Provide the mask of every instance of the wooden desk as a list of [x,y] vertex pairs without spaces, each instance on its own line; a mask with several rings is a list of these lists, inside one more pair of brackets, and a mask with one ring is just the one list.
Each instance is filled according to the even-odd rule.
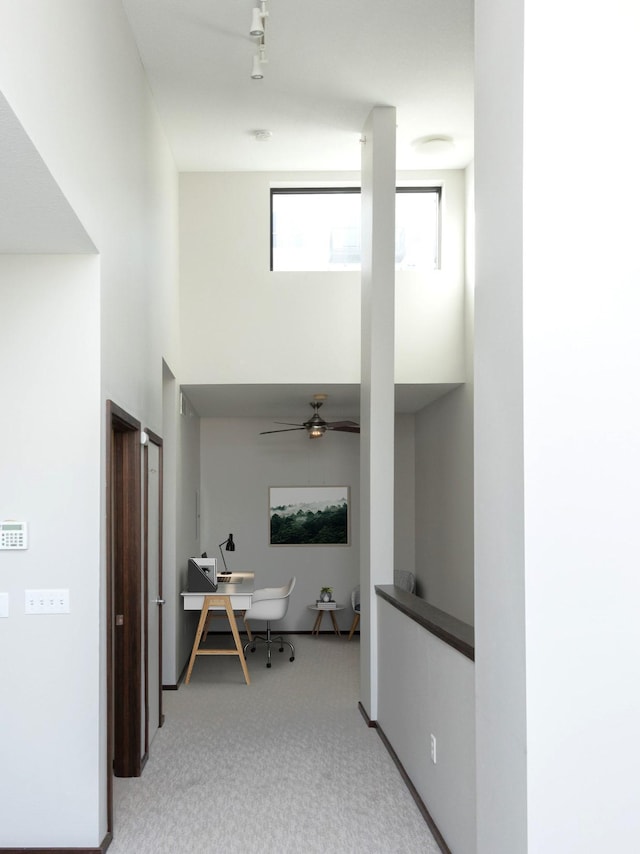
[[[198,593],[182,592],[184,610],[200,610],[200,616],[185,680],[185,684],[189,684],[196,656],[201,655],[238,655],[244,673],[246,684],[251,684],[233,609],[246,610],[251,607],[252,596],[254,588],[254,573],[232,573],[231,580],[227,582],[219,581],[217,590],[210,593]],[[235,644],[235,649],[201,649],[200,645],[205,635],[205,626],[211,609],[225,611],[230,625]]]

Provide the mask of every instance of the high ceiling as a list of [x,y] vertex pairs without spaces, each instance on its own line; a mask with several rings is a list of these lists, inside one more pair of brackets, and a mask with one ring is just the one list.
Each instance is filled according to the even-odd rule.
[[[266,0],[266,59],[263,80],[250,79],[257,40],[249,36],[252,12],[259,0],[122,0],[161,116],[179,171],[295,171],[360,170],[360,134],[369,111],[378,104],[397,108],[397,165],[400,170],[465,167],[472,159],[473,131],[473,0]],[[420,141],[433,136],[451,138],[454,146],[448,151],[431,153]],[[253,131],[265,129],[273,132],[269,142],[256,141]]]
[[[179,171],[360,171],[360,134],[370,110],[377,105],[395,106],[397,113],[397,164],[399,171],[466,167],[473,155],[473,0],[266,0],[266,62],[263,80],[250,79],[257,41],[249,36],[252,12],[260,0],[122,0]],[[359,387],[266,386],[198,386],[185,389],[199,415],[246,415],[280,417],[306,413],[313,392],[330,392],[330,415],[354,415],[359,409]],[[426,385],[396,389],[396,410],[413,413],[453,387]],[[448,149],[422,143],[428,137],[445,137],[453,143]],[[256,141],[256,130],[271,130],[270,141]]]

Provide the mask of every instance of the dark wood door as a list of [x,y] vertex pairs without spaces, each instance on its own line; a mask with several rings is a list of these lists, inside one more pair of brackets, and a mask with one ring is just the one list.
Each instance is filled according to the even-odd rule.
[[108,738],[109,808],[110,824],[112,815],[112,793],[111,768],[116,776],[139,776],[144,765],[142,687],[143,649],[142,622],[142,517],[140,424],[112,402],[108,402],[107,495],[107,684],[109,716]]

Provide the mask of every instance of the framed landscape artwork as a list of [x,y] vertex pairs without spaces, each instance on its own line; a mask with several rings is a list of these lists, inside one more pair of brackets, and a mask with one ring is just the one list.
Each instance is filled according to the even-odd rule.
[[301,487],[269,487],[269,545],[349,545],[349,486],[303,486]]

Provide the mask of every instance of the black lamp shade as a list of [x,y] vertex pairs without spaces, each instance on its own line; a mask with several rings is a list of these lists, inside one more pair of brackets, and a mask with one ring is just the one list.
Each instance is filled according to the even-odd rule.
[[225,568],[225,572],[230,572],[227,568],[222,547],[224,546],[226,551],[235,551],[236,546],[233,538],[233,534],[230,533],[227,539],[219,544],[220,554],[221,552],[222,561]]

